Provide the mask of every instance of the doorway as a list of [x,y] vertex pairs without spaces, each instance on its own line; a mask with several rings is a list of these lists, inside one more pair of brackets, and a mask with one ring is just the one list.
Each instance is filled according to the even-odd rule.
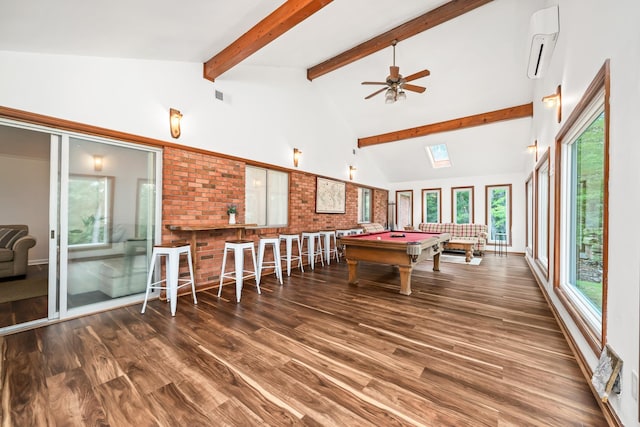
[[[156,224],[160,223],[160,192],[156,183],[161,182],[161,150],[151,147],[11,123],[0,122],[0,198],[3,202],[0,209],[0,229],[2,224],[26,224],[37,243],[28,252],[28,272],[22,277],[0,278],[0,334],[52,320],[73,317],[141,301],[144,295],[149,259],[154,241],[160,236]],[[28,292],[24,290],[32,286],[38,289]]]

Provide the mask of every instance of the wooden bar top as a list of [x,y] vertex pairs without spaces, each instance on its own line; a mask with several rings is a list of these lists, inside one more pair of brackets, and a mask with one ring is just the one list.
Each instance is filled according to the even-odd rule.
[[213,230],[236,229],[243,229],[253,227],[257,227],[257,224],[223,224],[201,225],[177,225],[167,224],[166,228],[171,231],[206,231]]

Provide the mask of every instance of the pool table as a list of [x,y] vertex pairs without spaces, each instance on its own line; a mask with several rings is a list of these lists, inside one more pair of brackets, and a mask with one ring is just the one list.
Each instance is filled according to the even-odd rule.
[[349,270],[349,284],[356,284],[358,280],[358,262],[362,261],[394,265],[398,266],[400,274],[400,294],[411,295],[411,273],[414,265],[419,262],[432,257],[434,262],[433,271],[439,271],[440,254],[445,244],[451,238],[449,233],[434,234],[417,231],[385,231],[357,235],[343,236],[338,241],[338,246],[342,247],[344,255],[347,261]]

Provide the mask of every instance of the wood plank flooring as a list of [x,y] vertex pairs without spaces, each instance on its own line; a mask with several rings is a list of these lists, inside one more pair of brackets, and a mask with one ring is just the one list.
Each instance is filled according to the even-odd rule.
[[281,287],[271,275],[263,279],[261,296],[249,282],[243,291],[241,304],[235,304],[234,285],[225,285],[221,300],[216,297],[216,289],[199,293],[196,307],[187,295],[179,298],[176,318],[171,318],[167,302],[153,301],[142,316],[139,304],[0,338],[2,349],[0,372],[0,426],[76,426],[87,425],[134,426],[300,425],[355,426],[605,426],[606,422],[541,293],[521,256],[495,257],[489,253],[479,266],[442,263],[440,272],[433,272],[429,264],[412,273],[412,296],[399,295],[399,276],[393,267],[362,263],[358,286],[347,285],[347,266],[344,262],[301,273],[296,269]]

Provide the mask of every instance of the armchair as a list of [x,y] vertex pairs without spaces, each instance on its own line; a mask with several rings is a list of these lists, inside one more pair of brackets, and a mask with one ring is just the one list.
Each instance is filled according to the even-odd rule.
[[36,243],[36,239],[32,236],[28,234],[28,225],[0,225],[0,278],[26,275],[28,262],[28,252]]

